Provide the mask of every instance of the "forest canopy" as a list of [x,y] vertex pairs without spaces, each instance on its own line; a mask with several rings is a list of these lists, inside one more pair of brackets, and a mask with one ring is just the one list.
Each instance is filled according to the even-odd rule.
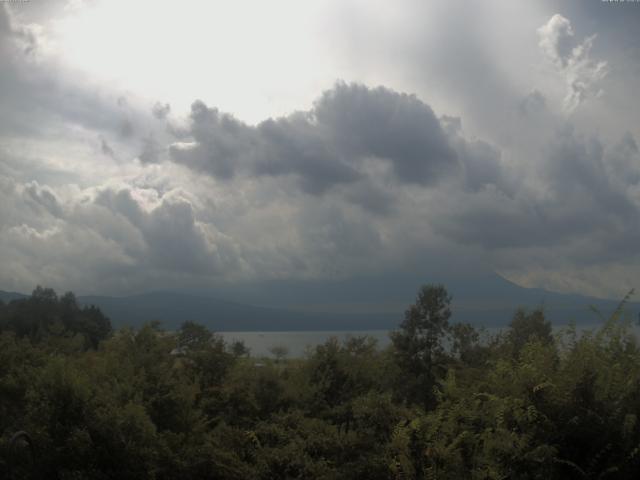
[[492,337],[471,325],[452,322],[451,297],[443,285],[424,285],[384,350],[369,337],[332,338],[313,349],[303,358],[287,358],[286,349],[273,350],[273,358],[253,358],[242,343],[228,344],[221,336],[196,323],[186,321],[177,332],[164,331],[159,323],[113,331],[108,319],[95,307],[79,306],[72,292],[59,297],[53,290],[38,287],[29,298],[0,304],[0,471],[9,478],[166,479],[441,479],[636,478],[640,465],[640,352],[630,319],[624,317],[622,305],[595,330],[580,333],[573,327],[554,332],[541,309],[515,312],[510,327]]

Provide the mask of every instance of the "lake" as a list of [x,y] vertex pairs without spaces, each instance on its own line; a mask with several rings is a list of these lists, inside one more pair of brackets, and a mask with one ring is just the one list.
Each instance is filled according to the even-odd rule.
[[350,336],[370,336],[377,340],[379,348],[383,348],[389,345],[390,341],[387,330],[368,330],[366,331],[347,332],[343,331],[293,331],[271,332],[218,332],[228,342],[239,340],[243,341],[250,350],[251,355],[255,357],[266,356],[273,356],[268,350],[275,346],[282,346],[287,348],[289,352],[288,357],[302,357],[308,347],[312,348],[325,342],[331,337],[336,337],[342,341]]
[[[232,332],[219,332],[228,343],[237,340],[242,340],[250,350],[251,355],[255,357],[272,356],[269,349],[275,346],[282,346],[288,349],[288,358],[303,357],[307,348],[312,348],[325,342],[331,337],[336,337],[341,341],[351,336],[370,336],[377,340],[379,349],[390,345],[389,330],[364,330],[362,331],[298,331]],[[494,335],[505,328],[485,328],[484,335]],[[594,328],[598,325],[589,324],[576,326],[578,331],[582,331]],[[553,327],[556,332],[568,325],[558,325]],[[639,328],[634,326],[635,334],[640,334]]]

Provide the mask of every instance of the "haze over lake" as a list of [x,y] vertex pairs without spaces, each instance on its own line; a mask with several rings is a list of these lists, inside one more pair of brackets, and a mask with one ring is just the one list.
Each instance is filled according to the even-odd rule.
[[[226,342],[243,341],[250,350],[250,354],[255,357],[273,357],[272,347],[287,347],[287,358],[296,358],[303,357],[317,346],[334,337],[341,341],[354,337],[368,336],[376,340],[378,348],[383,349],[391,344],[388,330],[365,330],[352,332],[338,331],[293,331],[237,332],[220,332]],[[483,333],[485,340],[489,336],[497,334],[506,329],[496,327],[484,329]],[[591,330],[601,325],[596,323],[576,327],[579,333]],[[569,325],[555,325],[554,330],[555,334],[565,329]],[[635,325],[633,330],[640,340],[640,326]]]

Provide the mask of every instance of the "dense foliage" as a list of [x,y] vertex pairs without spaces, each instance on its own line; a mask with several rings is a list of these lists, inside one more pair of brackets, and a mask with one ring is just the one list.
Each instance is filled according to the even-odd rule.
[[58,298],[53,291],[38,288],[31,298],[0,306],[0,471],[14,478],[79,479],[425,479],[555,479],[636,478],[640,465],[640,350],[628,320],[623,319],[620,309],[596,330],[579,335],[573,327],[554,335],[541,310],[516,312],[509,328],[498,336],[484,337],[470,325],[450,324],[450,297],[442,286],[424,286],[387,349],[380,350],[370,338],[331,339],[301,359],[288,359],[286,350],[273,351],[274,359],[252,358],[242,344],[229,345],[202,326],[187,321],[178,332],[165,332],[156,324],[111,332],[109,321],[95,308],[80,308],[71,293]]

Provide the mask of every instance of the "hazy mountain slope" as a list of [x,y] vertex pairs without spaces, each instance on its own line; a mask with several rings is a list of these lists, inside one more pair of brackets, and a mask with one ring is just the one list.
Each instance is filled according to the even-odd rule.
[[159,320],[167,328],[176,328],[184,321],[189,320],[196,321],[218,331],[251,330],[308,330],[373,329],[388,328],[392,323],[387,316],[372,314],[359,315],[337,314],[330,315],[251,306],[207,297],[167,292],[155,292],[146,294],[128,297],[112,297],[96,296],[78,297],[83,304],[93,304],[98,306],[111,318],[114,325],[138,325],[151,320]]
[[[443,283],[453,297],[454,320],[490,326],[506,325],[518,307],[534,308],[542,305],[553,323],[566,324],[572,319],[583,324],[596,323],[599,317],[590,310],[591,305],[595,306],[605,314],[611,313],[619,303],[619,299],[600,299],[581,295],[556,293],[536,288],[524,288],[511,282],[496,274],[486,273],[471,275],[458,275],[454,272],[439,272],[427,275],[400,273],[391,275],[356,278],[340,281],[312,281],[302,282],[284,281],[251,285],[218,291],[219,296],[256,305],[326,313],[343,312],[363,313],[372,312],[386,316],[392,323],[400,320],[406,307],[414,301],[419,286],[426,283]],[[630,302],[626,307],[636,318],[640,309],[640,304]]]
[[[523,288],[495,274],[460,278],[446,277],[426,278],[416,275],[358,278],[337,282],[273,282],[261,285],[247,285],[233,289],[216,291],[217,298],[205,293],[196,294],[180,292],[155,292],[125,297],[95,296],[80,296],[79,301],[84,304],[94,304],[100,307],[116,326],[130,325],[138,326],[147,321],[158,320],[167,328],[175,328],[186,320],[198,321],[217,331],[337,330],[366,330],[395,328],[402,319],[405,308],[414,301],[419,286],[427,282],[444,283],[453,297],[453,321],[468,322],[478,325],[493,326],[507,325],[517,307],[533,308],[543,306],[549,319],[556,324],[567,324],[571,319],[580,324],[593,324],[599,322],[599,317],[590,310],[591,305],[596,306],[604,315],[608,315],[618,306],[619,300],[603,300],[585,296],[561,294],[538,289]],[[0,292],[0,299],[8,301],[24,295],[11,292]],[[640,303],[629,303],[626,310],[637,319]]]
[[19,299],[28,297],[27,296],[27,295],[16,292],[9,292],[0,290],[0,300],[3,302],[7,303],[13,300]]

